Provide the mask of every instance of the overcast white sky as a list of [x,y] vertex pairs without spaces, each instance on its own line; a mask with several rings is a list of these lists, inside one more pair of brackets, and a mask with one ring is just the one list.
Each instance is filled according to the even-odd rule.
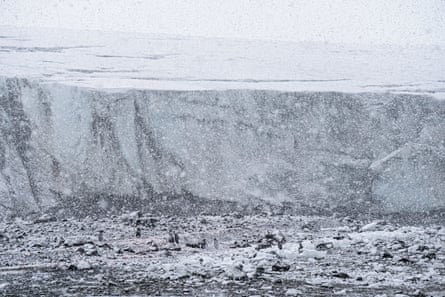
[[213,37],[228,37],[275,40],[344,42],[355,43],[429,44],[445,44],[445,0],[421,0],[417,1],[401,0],[318,0],[191,0],[114,0],[0,0],[0,25],[54,27],[78,29],[129,31]]

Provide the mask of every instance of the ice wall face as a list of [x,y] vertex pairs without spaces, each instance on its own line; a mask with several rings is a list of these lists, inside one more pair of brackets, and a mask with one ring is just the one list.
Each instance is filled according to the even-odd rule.
[[265,200],[275,202],[288,201],[328,208],[340,208],[355,205],[365,207],[368,202],[381,204],[385,210],[424,210],[445,206],[445,102],[422,96],[385,94],[297,93],[247,90],[225,91],[141,91],[109,92],[56,84],[44,84],[23,79],[2,78],[0,84],[0,213],[6,210],[24,212],[52,207],[68,196],[72,199],[88,199],[90,194],[132,196],[153,199],[153,193],[178,194],[185,192],[204,198],[256,203]]

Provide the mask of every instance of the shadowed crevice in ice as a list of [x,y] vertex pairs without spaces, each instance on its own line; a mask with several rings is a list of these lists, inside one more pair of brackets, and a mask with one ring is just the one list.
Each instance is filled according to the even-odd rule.
[[36,209],[41,202],[35,182],[35,177],[31,167],[31,151],[30,142],[32,130],[29,118],[25,115],[21,98],[21,88],[18,80],[7,80],[4,86],[4,93],[0,97],[1,128],[0,150],[2,153],[0,163],[1,174],[3,182],[1,205],[5,208],[13,210],[14,212],[25,213],[30,209]]
[[159,60],[170,57],[171,56],[175,56],[179,54],[157,54],[159,55],[153,54],[155,55],[134,56],[116,55],[95,55],[96,57],[103,58],[116,58],[121,59],[119,58],[130,59],[142,59],[155,60]]
[[14,46],[0,46],[0,51],[9,52],[46,52],[61,53],[65,51],[65,50],[74,49],[81,49],[85,48],[98,47],[96,46],[69,46],[63,47],[59,46],[51,47],[34,47]]
[[[246,79],[226,79],[220,78],[222,79],[214,78],[210,79],[202,78],[170,77],[130,77],[130,79],[144,80],[163,81],[183,81],[200,82],[198,81],[207,82],[229,82],[252,83],[276,83],[299,82],[337,82],[346,81],[351,80],[347,78],[333,79],[268,79],[268,80],[245,78]],[[116,71],[119,72],[132,72],[130,71]],[[100,72],[98,71],[93,71],[90,73],[96,72]]]

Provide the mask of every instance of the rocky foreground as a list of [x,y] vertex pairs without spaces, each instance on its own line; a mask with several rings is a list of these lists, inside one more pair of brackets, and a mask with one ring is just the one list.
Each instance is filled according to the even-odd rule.
[[445,228],[439,225],[419,226],[401,225],[382,220],[368,222],[345,218],[280,215],[231,216],[159,217],[136,213],[100,219],[58,219],[48,216],[27,220],[17,219],[0,223],[0,296],[261,296],[445,296]]

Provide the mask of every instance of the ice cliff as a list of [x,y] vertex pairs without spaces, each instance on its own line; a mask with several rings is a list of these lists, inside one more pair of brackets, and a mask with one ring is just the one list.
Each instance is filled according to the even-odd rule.
[[146,90],[106,91],[14,78],[1,78],[0,85],[0,211],[11,210],[26,212],[55,206],[62,198],[83,199],[93,194],[106,194],[152,198],[153,193],[176,194],[187,192],[200,197],[253,203],[265,200],[276,203],[290,201],[330,208],[341,207],[353,202],[359,205],[368,202],[380,203],[386,211],[425,210],[445,206],[445,102],[427,96],[367,93],[353,94],[330,92],[290,92],[247,90],[207,91],[162,91]]
[[71,202],[70,209],[97,206],[102,209],[121,208],[121,200],[127,204],[163,201],[169,197],[198,197],[217,205],[221,201],[241,202],[246,205],[283,202],[296,208],[333,210],[421,211],[445,207],[445,48],[439,46],[425,47],[360,47],[327,44],[191,38],[130,33],[82,32],[0,27],[0,214],[43,210]]

